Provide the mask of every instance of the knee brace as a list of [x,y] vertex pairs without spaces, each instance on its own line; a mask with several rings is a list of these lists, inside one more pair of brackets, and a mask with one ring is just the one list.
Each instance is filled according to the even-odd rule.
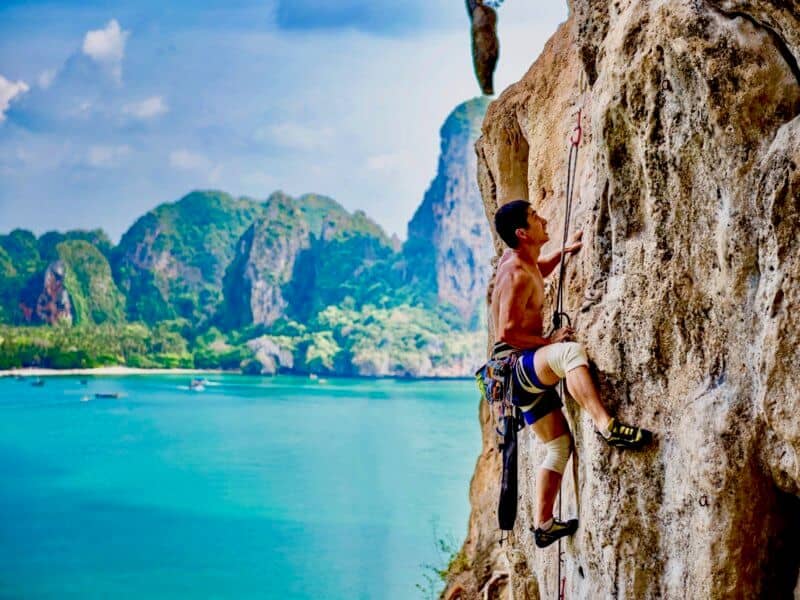
[[550,441],[545,444],[547,454],[541,466],[541,467],[558,473],[563,474],[565,468],[571,453],[571,436],[567,433]]
[[566,377],[566,373],[580,366],[588,366],[588,358],[582,345],[576,342],[563,342],[553,345],[553,351],[548,354],[548,365],[558,377],[562,378]]

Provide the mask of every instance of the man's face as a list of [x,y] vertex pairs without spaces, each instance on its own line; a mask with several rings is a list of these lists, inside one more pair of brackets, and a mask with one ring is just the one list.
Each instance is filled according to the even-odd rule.
[[538,245],[542,245],[550,239],[546,227],[548,222],[533,209],[529,207],[527,223],[528,225],[524,231],[528,242]]

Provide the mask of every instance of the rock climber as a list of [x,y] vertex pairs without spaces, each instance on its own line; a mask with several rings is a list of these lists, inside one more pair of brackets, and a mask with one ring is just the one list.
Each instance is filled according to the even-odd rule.
[[[588,359],[582,346],[574,340],[574,330],[570,327],[559,328],[548,337],[543,336],[544,277],[551,273],[562,259],[561,250],[542,256],[541,249],[548,240],[547,221],[536,212],[527,200],[515,200],[500,207],[495,215],[495,228],[499,236],[509,247],[498,263],[491,299],[491,312],[496,338],[492,353],[494,360],[514,356],[516,360],[512,371],[513,403],[519,407],[526,422],[545,446],[547,454],[537,474],[534,539],[537,546],[545,547],[577,531],[578,519],[563,521],[553,518],[553,508],[563,473],[571,452],[572,437],[561,409],[561,399],[553,389],[561,379],[565,379],[568,392],[590,416],[597,431],[610,446],[635,450],[651,442],[652,436],[648,430],[622,423],[609,415],[602,403],[588,368]],[[580,251],[582,231],[577,231],[565,246],[564,255]]]

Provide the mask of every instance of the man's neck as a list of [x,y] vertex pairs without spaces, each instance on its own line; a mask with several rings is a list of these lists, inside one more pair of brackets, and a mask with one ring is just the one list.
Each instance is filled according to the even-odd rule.
[[513,250],[522,262],[532,267],[538,267],[538,261],[541,249],[541,246],[535,245],[531,245],[527,246],[519,246]]

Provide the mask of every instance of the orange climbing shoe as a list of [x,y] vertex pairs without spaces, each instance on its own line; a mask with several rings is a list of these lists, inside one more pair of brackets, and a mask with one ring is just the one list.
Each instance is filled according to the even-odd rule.
[[546,530],[539,528],[534,529],[534,537],[536,546],[540,548],[544,548],[554,543],[559,539],[563,537],[569,536],[575,533],[578,527],[578,519],[572,519],[565,522],[554,518],[551,526]]
[[619,421],[615,418],[612,418],[608,426],[607,435],[597,432],[606,442],[610,446],[627,449],[637,449],[645,446],[651,443],[652,439],[652,433],[645,429],[625,424]]

